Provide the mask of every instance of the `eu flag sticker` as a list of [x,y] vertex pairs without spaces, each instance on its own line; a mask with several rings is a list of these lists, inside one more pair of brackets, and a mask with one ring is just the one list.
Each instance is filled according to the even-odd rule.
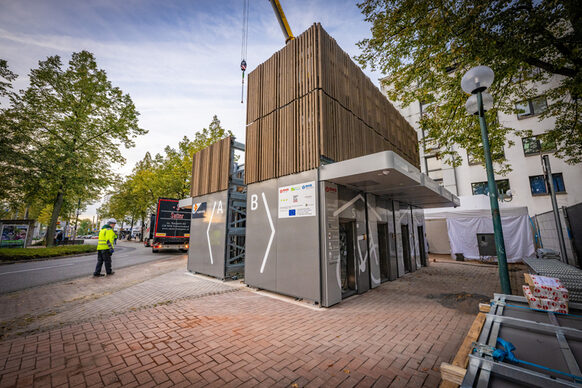
[[295,216],[296,214],[296,210],[294,209],[290,209],[289,212],[289,216]]

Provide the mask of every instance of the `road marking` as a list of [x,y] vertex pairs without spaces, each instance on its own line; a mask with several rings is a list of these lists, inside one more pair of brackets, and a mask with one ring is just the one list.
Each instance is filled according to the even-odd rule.
[[58,265],[56,266],[42,267],[30,269],[14,271],[8,272],[0,273],[0,276],[3,275],[18,273],[25,272],[40,270],[46,269],[63,267],[70,266],[77,264],[78,263],[72,263],[68,264]]

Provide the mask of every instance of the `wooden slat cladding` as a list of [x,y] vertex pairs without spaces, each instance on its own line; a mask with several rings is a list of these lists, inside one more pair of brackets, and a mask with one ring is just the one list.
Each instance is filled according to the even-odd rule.
[[296,111],[296,103],[294,102],[284,106],[284,107],[279,110],[278,121],[278,142],[276,145],[276,151],[279,162],[277,166],[276,176],[283,176],[291,174],[296,171],[296,162],[298,147],[294,147],[296,136],[296,122],[297,118]]
[[251,183],[308,170],[318,167],[320,154],[319,136],[321,123],[319,104],[322,92],[317,89],[307,95],[292,102],[247,126],[245,161],[245,181]]
[[245,177],[247,184],[308,170],[319,166],[321,156],[338,161],[386,150],[394,151],[419,168],[418,144],[414,130],[352,60],[323,29],[320,24],[315,24],[250,73],[248,77],[247,124],[247,141],[245,157]]
[[247,105],[247,123],[251,123],[260,117],[261,100],[263,95],[260,91],[262,83],[262,71],[263,65],[259,65],[256,69],[248,74],[248,78]]
[[194,197],[228,189],[229,174],[230,172],[231,140],[231,136],[217,142],[194,154],[192,168],[191,196]]
[[[255,121],[246,127],[245,161],[245,180],[251,182],[255,182],[259,181],[259,156],[260,156],[258,152],[259,148],[259,121]],[[250,148],[253,152],[246,152]]]

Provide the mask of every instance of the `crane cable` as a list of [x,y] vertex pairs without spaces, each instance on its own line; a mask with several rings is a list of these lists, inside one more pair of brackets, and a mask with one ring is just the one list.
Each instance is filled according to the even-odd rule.
[[241,60],[240,66],[242,73],[242,82],[241,99],[241,103],[243,103],[244,93],[244,81],[245,71],[247,66],[246,59],[247,53],[248,31],[248,26],[249,4],[249,0],[243,0],[243,14],[242,37]]

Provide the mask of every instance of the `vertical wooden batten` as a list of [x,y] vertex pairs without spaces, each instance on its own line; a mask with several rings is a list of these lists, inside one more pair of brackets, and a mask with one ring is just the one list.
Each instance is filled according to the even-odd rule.
[[247,184],[296,173],[318,167],[322,156],[333,161],[340,161],[385,150],[394,150],[412,164],[419,167],[418,145],[415,131],[328,33],[317,23],[312,26],[259,66],[248,75],[247,126],[245,164],[245,180]]

